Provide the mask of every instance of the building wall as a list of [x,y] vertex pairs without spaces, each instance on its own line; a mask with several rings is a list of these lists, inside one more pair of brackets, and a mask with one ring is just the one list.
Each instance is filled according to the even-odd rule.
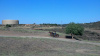
[[4,25],[9,24],[19,24],[19,21],[17,20],[2,20],[2,24]]

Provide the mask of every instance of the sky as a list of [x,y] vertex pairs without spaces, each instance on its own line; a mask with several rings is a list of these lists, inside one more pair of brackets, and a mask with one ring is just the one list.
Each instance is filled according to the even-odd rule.
[[63,24],[67,24],[71,22],[80,23],[86,23],[100,21],[100,0],[0,0],[0,24],[2,24],[2,20],[19,20],[19,23],[22,24],[30,24],[37,23],[35,24],[50,23]]

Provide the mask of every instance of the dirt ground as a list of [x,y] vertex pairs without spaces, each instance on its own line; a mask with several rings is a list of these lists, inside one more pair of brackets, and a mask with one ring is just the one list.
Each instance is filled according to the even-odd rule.
[[44,33],[43,35],[41,34],[30,33],[26,33],[13,31],[8,31],[0,30],[0,35],[3,36],[39,36],[43,37],[41,36],[45,37],[43,36],[48,37],[48,36],[51,37],[49,35]]
[[[54,37],[53,39],[44,39],[41,37],[48,37],[52,38],[51,37],[48,32],[49,31],[37,31],[39,30],[35,31],[31,31],[19,30],[14,31],[16,30],[0,30],[0,56],[100,56],[100,46],[98,44],[94,43],[95,44],[91,43],[87,43],[80,41],[80,42],[77,40],[72,39],[68,40],[64,39],[65,37],[66,36],[62,34],[61,33],[59,38],[55,38],[56,39],[60,39],[58,40],[54,40]],[[42,38],[22,38],[18,36],[25,36],[26,37],[28,36],[37,37],[35,36],[39,37],[38,36]],[[12,37],[6,38],[8,37],[1,37],[4,36],[15,36],[17,37]],[[64,41],[61,41],[62,40]]]
[[[33,36],[46,37],[51,37],[49,33],[49,31],[41,32],[22,32],[16,31],[12,31],[0,30],[0,36]],[[65,38],[65,35],[61,35],[57,38]]]

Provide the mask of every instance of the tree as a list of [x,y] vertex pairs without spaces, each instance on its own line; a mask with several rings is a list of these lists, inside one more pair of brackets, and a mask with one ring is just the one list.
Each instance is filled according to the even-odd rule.
[[66,27],[66,34],[69,34],[70,33],[72,37],[73,40],[73,34],[76,35],[82,35],[84,30],[85,29],[81,26],[79,25],[81,24],[76,24],[72,22],[73,23],[69,23]]

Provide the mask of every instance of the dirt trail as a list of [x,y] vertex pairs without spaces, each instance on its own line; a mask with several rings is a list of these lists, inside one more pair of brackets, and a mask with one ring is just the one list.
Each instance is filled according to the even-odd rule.
[[[51,37],[49,33],[47,32],[33,32],[31,33],[27,32],[23,32],[11,31],[0,30],[0,35],[3,36],[36,36],[47,37]],[[60,36],[60,38],[65,38],[65,36]]]

